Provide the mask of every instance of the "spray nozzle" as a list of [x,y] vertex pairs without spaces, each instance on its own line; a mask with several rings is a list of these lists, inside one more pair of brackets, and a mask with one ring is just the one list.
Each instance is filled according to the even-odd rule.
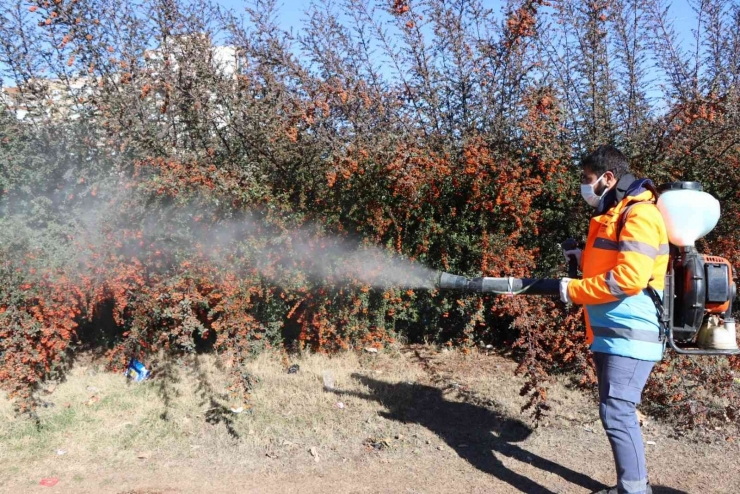
[[488,293],[512,296],[521,294],[534,295],[559,295],[559,279],[536,279],[507,277],[503,278],[483,277],[469,278],[444,272],[440,272],[437,278],[437,287],[442,289],[476,293]]

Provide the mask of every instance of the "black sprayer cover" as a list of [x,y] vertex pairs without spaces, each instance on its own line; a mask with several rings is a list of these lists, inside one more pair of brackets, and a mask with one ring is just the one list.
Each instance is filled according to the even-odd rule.
[[706,295],[705,263],[702,255],[693,248],[682,252],[675,258],[673,266],[675,278],[675,306],[673,316],[673,328],[676,339],[680,341],[689,341],[701,327],[704,314]]
[[658,191],[662,193],[669,190],[690,190],[703,191],[703,187],[699,182],[685,181],[678,181],[676,182],[662,184],[658,187]]

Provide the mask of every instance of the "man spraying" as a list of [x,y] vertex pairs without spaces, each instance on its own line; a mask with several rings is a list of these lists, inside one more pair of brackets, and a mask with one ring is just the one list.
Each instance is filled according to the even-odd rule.
[[656,206],[657,194],[651,180],[637,179],[630,173],[628,160],[619,150],[603,144],[581,161],[581,192],[584,200],[597,211],[591,220],[585,249],[565,250],[566,259],[575,255],[581,267],[582,280],[563,278],[560,283],[560,297],[565,302],[585,306],[587,335],[596,365],[600,404],[600,417],[613,451],[617,474],[617,486],[599,494],[640,494],[651,493],[645,462],[644,447],[636,412],[636,407],[654,364],[662,358],[664,345],[655,303],[656,298],[661,299],[669,257],[669,242],[663,218]]

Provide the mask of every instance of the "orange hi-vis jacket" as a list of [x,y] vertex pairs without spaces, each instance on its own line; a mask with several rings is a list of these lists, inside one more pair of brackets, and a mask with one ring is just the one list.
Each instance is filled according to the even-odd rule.
[[654,203],[656,199],[651,191],[642,188],[644,181],[636,181],[620,202],[605,213],[591,219],[586,246],[582,254],[581,265],[583,279],[570,281],[567,292],[574,303],[585,306],[587,335],[592,351],[645,360],[657,361],[662,358],[664,347],[655,303],[646,289],[650,285],[662,297],[669,258],[668,236],[662,216]]

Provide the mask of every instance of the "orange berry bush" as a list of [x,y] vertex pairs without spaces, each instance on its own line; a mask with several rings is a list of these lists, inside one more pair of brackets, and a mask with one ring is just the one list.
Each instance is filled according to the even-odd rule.
[[[677,41],[670,29],[643,44],[643,30],[670,25],[658,0],[636,7],[618,3],[515,1],[501,16],[484,8],[482,1],[388,0],[385,9],[368,10],[364,2],[349,2],[341,14],[323,4],[311,9],[297,35],[282,30],[272,1],[251,2],[245,22],[229,11],[186,0],[157,4],[157,15],[141,16],[134,3],[31,1],[21,9],[3,7],[0,31],[0,68],[5,86],[0,127],[0,263],[0,378],[22,410],[33,410],[40,382],[63,373],[82,348],[104,352],[112,369],[121,370],[132,357],[156,363],[156,356],[211,351],[221,354],[233,373],[232,393],[246,399],[255,380],[240,365],[261,350],[333,352],[405,341],[448,343],[467,349],[490,343],[510,351],[526,378],[527,407],[537,418],[547,411],[547,382],[552,373],[570,373],[584,387],[595,382],[579,309],[566,307],[554,297],[477,296],[437,291],[418,276],[441,270],[469,276],[562,277],[565,269],[559,244],[568,237],[584,239],[589,212],[578,196],[577,158],[600,142],[613,142],[630,154],[635,170],[656,180],[697,179],[723,202],[723,221],[700,247],[738,263],[740,157],[736,61],[740,44],[724,45],[692,66],[674,56]],[[734,418],[740,402],[733,379],[738,360],[681,360],[669,355],[650,383],[646,407],[689,426]],[[646,59],[658,58],[659,82],[648,70]]]

